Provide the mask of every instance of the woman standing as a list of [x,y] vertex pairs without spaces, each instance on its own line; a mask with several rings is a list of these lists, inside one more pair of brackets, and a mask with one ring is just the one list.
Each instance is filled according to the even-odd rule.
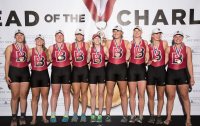
[[52,66],[51,81],[52,87],[51,106],[51,117],[50,122],[52,123],[56,123],[57,121],[56,116],[56,112],[58,97],[60,92],[61,86],[62,88],[64,100],[64,105],[65,109],[64,111],[64,115],[61,121],[65,123],[68,122],[69,118],[70,99],[71,80],[71,69],[70,58],[69,45],[68,43],[64,43],[64,33],[60,30],[55,33],[55,38],[56,44],[53,45],[49,47],[49,56],[51,63],[52,61]]
[[123,117],[121,120],[121,122],[125,123],[128,121],[127,116],[128,101],[127,96],[127,62],[126,64],[127,57],[128,41],[122,39],[123,35],[123,32],[121,27],[119,26],[115,26],[113,29],[113,40],[109,40],[106,42],[106,46],[109,50],[109,56],[106,73],[106,87],[107,91],[106,100],[106,114],[107,114],[105,122],[111,122],[110,111],[111,111],[113,94],[114,92],[114,88],[117,81],[117,83],[119,88],[121,100],[122,109],[123,113]]
[[[173,39],[174,45],[171,46],[167,48],[166,53],[166,64],[168,61],[167,79],[166,83],[167,83],[166,87],[167,97],[167,118],[164,122],[165,125],[169,125],[171,121],[171,116],[173,108],[176,91],[176,87],[177,87],[180,95],[180,97],[183,102],[183,107],[186,114],[186,121],[185,125],[187,126],[191,126],[190,107],[190,103],[188,91],[189,91],[189,85],[193,86],[195,82],[194,81],[193,69],[192,58],[192,53],[191,48],[187,46],[183,43],[183,39],[184,37],[182,32],[180,31],[176,31],[173,37]],[[189,73],[189,77],[188,75]]]
[[[148,102],[148,106],[150,114],[150,118],[148,121],[148,123],[154,124],[162,124],[163,122],[161,117],[161,113],[163,108],[164,100],[165,82],[166,73],[165,66],[165,51],[168,46],[168,44],[166,41],[162,40],[161,41],[162,31],[158,28],[157,28],[152,31],[152,37],[151,35],[152,41],[151,39],[151,44],[149,44],[149,63],[147,75],[147,86]],[[155,86],[157,90],[157,97],[158,101],[157,110],[157,116],[155,119],[154,112],[154,104],[155,90]]]
[[[105,80],[106,75],[105,68],[105,58],[109,57],[108,56],[108,53],[107,48],[102,46],[100,41],[100,37],[99,34],[94,34],[92,38],[92,45],[91,47],[88,51],[88,60],[91,64],[90,63],[89,81],[90,86],[91,102],[91,120],[89,121],[93,122],[97,121],[98,122],[102,122],[102,113],[104,102],[104,98]],[[97,83],[98,85],[98,102],[99,114],[96,119],[95,113],[96,99],[96,95]]]
[[73,98],[73,108],[74,114],[71,120],[71,122],[77,122],[78,120],[78,116],[79,100],[80,94],[81,92],[81,97],[82,113],[80,122],[86,122],[86,114],[85,116],[87,106],[87,102],[88,98],[87,99],[88,81],[88,77],[89,71],[87,63],[87,51],[89,48],[89,44],[84,42],[84,32],[82,29],[78,28],[75,33],[76,41],[77,42],[72,43],[71,46],[72,64],[73,64],[72,75],[72,80]]
[[[136,121],[140,123],[142,123],[143,118],[143,114],[145,102],[145,98],[146,80],[146,67],[145,63],[147,63],[149,56],[148,44],[147,41],[143,40],[141,36],[142,35],[142,31],[141,27],[137,26],[133,29],[133,41],[129,44],[130,50],[130,59],[128,71],[128,83],[129,89],[130,101],[131,117],[129,121],[130,123],[134,123]],[[138,106],[139,110],[139,117],[137,118],[135,118],[135,111],[136,103],[135,99],[136,93],[136,89],[138,90],[139,102]]]
[[29,50],[30,59],[31,65],[31,79],[30,83],[32,92],[32,100],[31,104],[32,112],[32,120],[30,124],[33,125],[37,124],[36,123],[36,119],[38,107],[38,101],[41,93],[42,101],[42,120],[44,123],[48,123],[49,122],[46,117],[46,116],[48,109],[48,98],[50,82],[47,66],[48,59],[47,50],[45,46],[45,42],[44,37],[39,34],[40,35],[37,35],[35,39],[36,45],[36,47]]
[[11,92],[11,105],[12,115],[11,126],[17,126],[17,112],[19,104],[20,103],[21,116],[19,120],[19,124],[22,125],[26,125],[25,115],[26,111],[27,103],[27,97],[29,89],[29,84],[30,76],[27,59],[28,59],[28,47],[25,43],[25,37],[23,32],[19,30],[15,33],[15,36],[16,42],[8,46],[5,51],[5,78],[9,88],[10,88]]

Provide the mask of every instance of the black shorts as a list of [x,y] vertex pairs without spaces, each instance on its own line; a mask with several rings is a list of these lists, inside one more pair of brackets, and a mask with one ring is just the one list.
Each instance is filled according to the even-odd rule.
[[113,64],[109,62],[108,63],[106,69],[106,81],[116,81],[114,82],[119,81],[127,81],[127,65],[126,63],[120,64]]
[[103,67],[98,68],[90,67],[89,78],[89,82],[90,84],[105,83],[106,74],[104,65]]
[[165,65],[158,67],[154,67],[150,65],[149,67],[148,65],[147,80],[147,85],[151,85],[164,86],[166,85],[165,81],[166,77],[166,74]]
[[145,64],[137,64],[129,63],[128,74],[128,80],[129,82],[142,81],[146,80],[146,68]]
[[28,67],[18,68],[13,66],[9,66],[9,71],[8,75],[10,78],[12,82],[20,82],[18,83],[23,82],[30,82],[30,76],[29,67],[27,66]]
[[51,84],[71,84],[71,65],[69,65],[65,67],[58,67],[52,66],[51,80]]
[[178,85],[185,84],[189,84],[189,79],[188,72],[186,68],[178,70],[175,70],[168,68],[167,73],[166,80],[166,84],[169,85]]
[[72,75],[72,82],[81,82],[88,83],[88,79],[89,73],[88,65],[86,65],[82,67],[77,67],[73,66]]
[[42,87],[49,87],[50,85],[50,80],[48,72],[48,70],[38,71],[32,70],[31,73],[31,81],[30,79],[31,88]]

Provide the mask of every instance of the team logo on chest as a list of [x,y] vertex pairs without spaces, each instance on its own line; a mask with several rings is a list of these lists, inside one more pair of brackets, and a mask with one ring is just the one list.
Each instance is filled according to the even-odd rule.
[[93,64],[100,64],[102,61],[102,55],[98,53],[92,53]]
[[183,61],[183,54],[181,52],[178,56],[176,52],[175,54],[173,51],[172,56],[172,64],[181,64]]
[[144,53],[145,49],[142,47],[134,47],[134,52],[135,56],[134,54],[134,59],[142,59],[144,57]]
[[35,64],[34,62],[35,67],[43,67],[45,63],[45,59],[44,56],[34,56],[34,60]]
[[78,50],[80,51],[74,51],[74,54],[75,62],[80,62],[84,60],[84,52],[83,54],[82,50]]
[[113,47],[113,58],[120,59],[118,58],[122,58],[123,54],[123,49],[120,47]]
[[55,51],[55,55],[57,63],[58,62],[62,62],[66,60],[66,52],[62,50],[58,51]]
[[161,61],[162,57],[161,52],[162,51],[157,48],[153,48],[152,52],[151,50],[152,57],[152,61],[155,62]]
[[16,62],[25,62],[27,60],[27,56],[25,51],[16,51]]

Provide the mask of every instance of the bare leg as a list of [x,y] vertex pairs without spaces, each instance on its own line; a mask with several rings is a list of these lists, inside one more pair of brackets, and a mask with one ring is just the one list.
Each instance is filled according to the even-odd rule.
[[118,81],[118,85],[120,93],[121,101],[122,109],[124,117],[125,116],[127,116],[128,100],[127,93],[127,81]]
[[102,84],[98,84],[98,100],[99,114],[101,115],[103,110],[104,100],[104,93],[105,87],[105,83],[100,83]]
[[52,89],[51,102],[51,112],[55,114],[57,106],[58,97],[60,92],[61,86],[61,84],[52,84]]
[[137,82],[129,82],[128,84],[129,88],[129,92],[130,102],[129,100],[130,104],[129,102],[130,105],[131,115],[135,116],[135,112],[136,102],[135,98],[136,96],[136,92]]
[[164,96],[165,86],[156,86],[157,88],[157,97],[158,101],[157,112],[157,116],[160,116],[161,115],[164,103]]
[[74,113],[78,114],[76,113],[78,113],[79,104],[80,90],[81,87],[80,83],[74,83],[72,84],[73,92],[73,109]]
[[154,115],[154,104],[155,90],[155,85],[147,85],[147,89],[148,99],[148,106],[150,115]]
[[167,99],[167,119],[165,120],[166,124],[167,122],[168,124],[171,119],[171,116],[174,104],[175,95],[176,91],[176,85],[166,85],[166,89]]
[[87,97],[88,83],[81,83],[81,93],[82,107],[82,113],[85,114],[86,113],[87,105],[88,97]]
[[143,116],[144,107],[145,103],[145,95],[146,85],[146,81],[138,81],[138,89],[139,103],[138,108],[139,106],[138,110],[139,108],[139,115],[142,116]]
[[91,97],[90,102],[91,100],[90,104],[91,102],[91,114],[94,114],[95,113],[96,103],[96,84],[90,84],[90,91]]
[[35,124],[36,123],[36,119],[38,108],[38,102],[40,95],[40,88],[36,87],[38,88],[34,88],[30,89],[32,90],[32,99],[31,103],[32,113],[32,119],[31,124]]
[[109,115],[110,115],[110,113],[112,105],[112,100],[114,92],[114,90],[115,82],[111,81],[107,81],[106,87],[107,91],[106,98],[106,114]]
[[48,101],[49,87],[42,87],[41,90],[42,104],[42,114],[43,112],[42,117],[44,122],[47,121],[46,114],[47,116],[48,106]]

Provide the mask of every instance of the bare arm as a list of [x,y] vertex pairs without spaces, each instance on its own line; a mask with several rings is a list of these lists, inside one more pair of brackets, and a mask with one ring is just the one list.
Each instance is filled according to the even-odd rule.
[[186,47],[187,59],[187,66],[190,77],[190,82],[191,86],[193,86],[195,82],[194,80],[193,69],[192,56],[192,52],[190,47]]
[[91,54],[91,47],[90,47],[87,52],[87,63],[90,63],[91,57],[90,52]]
[[168,46],[168,42],[165,40],[163,40],[163,46],[164,50],[166,50]]
[[131,42],[127,43],[126,50],[127,48],[126,61],[130,61],[129,60],[131,56],[130,49],[131,51],[131,43],[129,43]]
[[145,57],[145,63],[147,64],[149,60],[149,51],[148,42],[146,40],[145,43],[146,50]]
[[169,57],[170,47],[168,47],[165,51],[165,65],[168,63],[169,59]]
[[11,83],[11,80],[8,74],[9,74],[9,70],[10,60],[12,49],[12,45],[10,45],[6,48],[5,53],[5,79],[9,87]]
[[30,57],[29,52],[30,49],[27,44],[25,46],[28,51],[27,58],[27,62],[31,61],[30,60],[31,55]]
[[109,53],[107,47],[104,47],[104,52],[106,56],[106,61],[109,57]]
[[28,52],[28,60],[27,58],[28,62],[31,60],[32,53],[32,49],[29,49]]
[[49,59],[48,57],[50,63],[51,61],[52,63],[52,55],[51,57],[53,50],[53,46],[50,46],[48,49],[48,55]]

